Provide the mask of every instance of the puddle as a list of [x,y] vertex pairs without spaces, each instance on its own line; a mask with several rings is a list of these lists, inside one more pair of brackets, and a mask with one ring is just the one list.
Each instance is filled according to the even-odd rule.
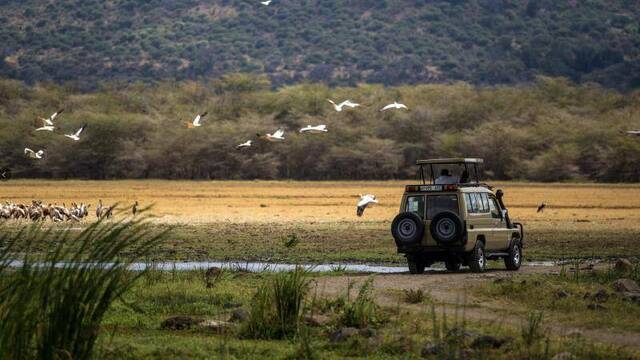
[[[397,273],[405,273],[409,271],[407,266],[385,266],[361,264],[302,264],[298,265],[294,264],[258,262],[227,262],[214,261],[210,262],[169,262],[147,263],[134,263],[129,266],[129,269],[135,271],[141,271],[149,268],[161,271],[184,271],[205,270],[209,268],[214,267],[235,271],[243,271],[256,273],[263,272],[284,272],[293,270],[298,266],[303,268],[311,272],[328,272],[339,271],[365,273],[392,274]],[[523,266],[543,267],[544,266],[553,266],[558,263],[554,261],[537,261],[533,262],[525,262]],[[89,263],[82,265],[87,265],[106,268],[114,265],[109,263]],[[436,272],[445,271],[444,267],[436,267],[425,268],[426,272]],[[23,261],[11,261],[8,266],[17,268],[22,267]],[[69,264],[62,262],[55,265],[56,268],[61,268]],[[38,266],[46,267],[48,265],[43,263]]]

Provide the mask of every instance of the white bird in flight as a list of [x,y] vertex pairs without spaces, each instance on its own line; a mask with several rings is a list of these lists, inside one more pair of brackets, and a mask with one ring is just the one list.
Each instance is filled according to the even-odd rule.
[[332,104],[337,112],[342,112],[344,107],[355,108],[359,106],[360,106],[360,104],[352,102],[351,100],[346,100],[339,104],[336,104],[333,100],[329,99],[328,98],[328,102]]
[[396,101],[394,101],[394,103],[384,106],[380,111],[385,111],[391,109],[404,109],[408,110],[408,107],[405,105]]
[[244,143],[242,143],[236,146],[235,149],[237,150],[241,150],[245,148],[248,148],[252,146],[252,140],[249,140]]
[[28,148],[25,148],[24,150],[24,154],[33,159],[42,159],[42,158],[44,154],[44,150],[40,150],[36,152]]
[[277,131],[272,134],[270,134],[262,135],[258,133],[257,136],[258,138],[272,142],[281,142],[285,140],[284,135],[284,129],[280,128]]
[[84,130],[86,128],[86,124],[85,124],[74,133],[72,134],[67,134],[63,135],[75,141],[79,141],[80,139],[80,135]]
[[378,204],[378,202],[376,199],[375,195],[367,194],[363,195],[360,195],[360,199],[357,205],[357,216],[361,217],[363,214],[365,209],[369,206],[374,204]]
[[630,130],[632,131],[627,131],[626,134],[629,135],[636,136],[640,136],[640,130]]
[[269,4],[273,1],[271,0],[267,0],[265,1],[261,1],[261,4],[265,6],[271,5]]
[[203,119],[208,113],[209,112],[204,112],[204,113],[196,115],[196,117],[191,121],[193,122],[187,122],[187,127],[189,128],[193,128],[202,126],[202,124],[201,122]]
[[47,119],[43,118],[39,118],[44,122],[44,125],[53,126],[54,124],[53,122],[57,116],[61,114],[64,110],[64,108],[62,108],[54,113],[48,118]]
[[325,125],[320,125],[314,126],[308,125],[305,127],[300,129],[299,132],[302,133],[307,133],[316,134],[321,133],[328,132],[327,126]]
[[[54,131],[54,126],[52,125],[47,125],[46,122],[45,122],[42,127],[34,129],[36,130],[34,131]],[[42,119],[45,120],[47,119]]]

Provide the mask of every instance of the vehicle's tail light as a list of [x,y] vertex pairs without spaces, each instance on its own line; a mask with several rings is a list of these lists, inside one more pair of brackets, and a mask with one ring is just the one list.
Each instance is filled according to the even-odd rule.
[[453,185],[452,184],[448,185],[445,185],[444,188],[445,191],[457,190],[458,186],[457,185]]
[[413,185],[408,185],[410,186],[406,186],[406,192],[416,192],[420,191],[419,186]]

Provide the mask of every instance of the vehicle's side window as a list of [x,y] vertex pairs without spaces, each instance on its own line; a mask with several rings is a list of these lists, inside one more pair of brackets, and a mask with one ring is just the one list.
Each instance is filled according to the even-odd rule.
[[490,211],[489,199],[487,194],[485,193],[481,193],[480,195],[484,209],[484,213],[489,213]]
[[472,205],[471,195],[469,193],[465,193],[464,196],[465,196],[465,200],[467,212],[469,214],[473,214],[474,212]]
[[478,195],[480,194],[473,193],[469,195],[471,195],[472,205],[473,210],[474,208],[474,213],[478,213],[482,212],[481,203],[479,196]]
[[454,194],[449,195],[432,195],[428,196],[427,201],[427,219],[431,219],[439,213],[445,211],[449,211],[458,214],[459,212],[458,197]]
[[492,217],[493,218],[501,218],[501,211],[499,205],[494,197],[490,196],[492,197],[489,197],[489,204]]
[[413,212],[420,216],[422,218],[424,218],[425,210],[425,197],[423,196],[409,196],[407,199],[405,212]]

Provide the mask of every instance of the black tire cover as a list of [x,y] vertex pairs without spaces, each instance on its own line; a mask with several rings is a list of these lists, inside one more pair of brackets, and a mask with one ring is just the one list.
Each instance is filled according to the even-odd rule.
[[458,215],[452,212],[446,211],[437,214],[432,220],[430,226],[430,232],[434,240],[435,240],[442,245],[450,245],[458,242],[462,240],[463,232],[463,224]]
[[423,220],[419,216],[412,212],[405,212],[397,215],[394,219],[391,226],[391,231],[398,247],[404,247],[409,245],[413,245],[421,243],[425,229]]

